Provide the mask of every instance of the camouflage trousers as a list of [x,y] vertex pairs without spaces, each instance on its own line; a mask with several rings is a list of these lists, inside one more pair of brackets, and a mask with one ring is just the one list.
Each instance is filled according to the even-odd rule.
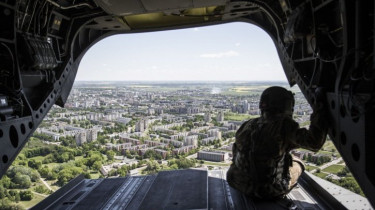
[[[304,165],[302,161],[294,157],[293,156],[293,161],[291,166],[289,168],[290,179],[288,184],[287,189],[282,190],[278,190],[271,186],[260,186],[256,187],[255,184],[248,175],[241,170],[237,168],[233,163],[227,173],[227,180],[229,185],[247,195],[251,197],[255,196],[256,197],[264,198],[271,197],[279,197],[288,193],[296,186],[298,179],[304,171]],[[259,196],[257,188],[262,191],[261,196]]]
[[303,162],[295,157],[293,157],[293,161],[292,166],[289,167],[289,173],[291,178],[289,184],[289,190],[291,190],[297,183],[298,179],[301,175],[303,172],[305,168]]

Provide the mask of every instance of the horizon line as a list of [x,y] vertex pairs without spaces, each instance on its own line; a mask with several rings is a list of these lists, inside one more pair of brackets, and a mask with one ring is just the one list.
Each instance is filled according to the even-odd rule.
[[288,81],[280,80],[75,80],[75,82],[275,82],[288,83]]

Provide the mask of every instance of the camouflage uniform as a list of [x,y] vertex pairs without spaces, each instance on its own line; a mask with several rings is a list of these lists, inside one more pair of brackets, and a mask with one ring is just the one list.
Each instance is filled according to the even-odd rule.
[[227,173],[227,180],[230,185],[245,194],[249,196],[261,198],[270,198],[281,197],[288,193],[294,186],[304,169],[303,162],[294,160],[290,154],[290,150],[301,147],[313,151],[317,151],[321,148],[325,141],[327,131],[322,113],[314,112],[311,116],[311,124],[309,130],[305,128],[299,128],[298,123],[293,120],[291,116],[283,113],[267,116],[267,112],[258,118],[252,119],[244,123],[236,133],[236,141],[233,147],[233,162]]

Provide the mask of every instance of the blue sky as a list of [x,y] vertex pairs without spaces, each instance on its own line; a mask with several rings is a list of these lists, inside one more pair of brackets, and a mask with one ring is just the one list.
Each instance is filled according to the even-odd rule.
[[222,25],[158,32],[118,35],[106,38],[92,47],[83,58],[79,67],[76,79],[78,81],[193,81],[199,80],[204,81],[287,81],[284,73],[273,42],[269,36],[261,29],[256,26],[246,23],[231,23]]

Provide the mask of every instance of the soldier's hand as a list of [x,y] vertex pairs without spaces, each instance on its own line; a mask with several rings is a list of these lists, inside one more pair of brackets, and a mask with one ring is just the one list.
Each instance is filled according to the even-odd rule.
[[315,89],[314,104],[313,102],[312,106],[315,112],[316,111],[324,109],[327,105],[326,94],[325,88],[321,87],[319,87]]
[[326,96],[325,98],[326,93],[325,88],[321,87],[319,87],[315,89],[315,103],[321,103],[325,104],[326,100]]

